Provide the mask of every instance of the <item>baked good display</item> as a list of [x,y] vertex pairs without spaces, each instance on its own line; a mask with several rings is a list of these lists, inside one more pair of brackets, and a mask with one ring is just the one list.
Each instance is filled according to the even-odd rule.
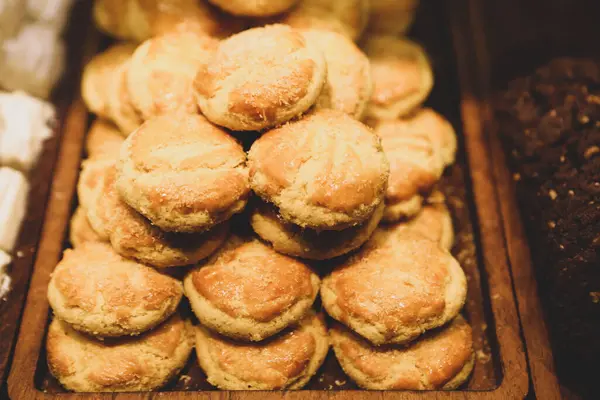
[[157,117],[147,121],[125,141],[117,167],[118,172],[117,189],[125,202],[150,220],[153,224],[166,231],[185,232],[200,232],[211,228],[243,210],[249,193],[248,175],[246,168],[246,156],[241,145],[223,130],[213,125],[200,115],[175,113]]
[[348,326],[374,345],[393,344],[404,344],[414,340],[428,330],[444,325],[457,316],[465,303],[467,290],[465,274],[456,260],[437,243],[419,235],[395,234],[381,230],[375,232],[367,244],[359,251],[339,263],[328,276],[323,279],[321,290],[322,303],[329,315]]
[[225,11],[234,15],[244,16],[259,17],[269,16],[281,13],[287,10],[300,0],[271,0],[267,1],[261,0],[208,0],[213,4],[219,7]]
[[178,110],[182,110],[189,113],[196,113],[198,109],[194,98],[192,84],[198,69],[202,64],[206,63],[216,49],[218,41],[211,37],[191,31],[175,31],[149,39],[137,47],[130,60],[126,78],[127,82],[127,89],[132,103],[141,116],[146,120],[155,116]]
[[407,346],[374,346],[339,323],[333,325],[330,329],[330,339],[337,358],[345,372],[362,388],[374,390],[450,390],[455,389],[466,381],[473,370],[475,358],[471,328],[462,316],[458,316],[448,325],[425,334],[420,340]]
[[231,235],[224,245],[210,258],[188,273],[184,281],[185,293],[189,300],[192,308],[201,324],[220,334],[236,339],[255,341],[261,341],[300,321],[312,307],[320,288],[320,279],[305,263],[277,253],[269,246],[254,238]]
[[362,117],[372,93],[373,87],[369,60],[366,56],[350,39],[339,33],[331,31],[314,29],[301,32],[306,40],[317,45],[324,55],[327,65],[327,80],[315,105],[316,108],[328,108],[342,111],[358,120]]
[[368,29],[369,33],[387,35],[404,35],[412,25],[420,0],[370,0],[370,15]]
[[392,36],[368,36],[363,45],[363,49],[371,61],[371,68],[374,87],[370,102],[367,108],[366,116],[381,119],[394,119],[408,114],[423,103],[431,91],[433,84],[433,71],[424,49],[418,44],[409,39]]
[[304,39],[300,32],[285,25],[270,25],[244,31],[222,41],[208,63],[200,67],[194,84],[197,101],[203,114],[212,122],[230,129],[242,131],[253,130],[261,130],[281,124],[304,112],[314,104],[322,89],[327,75],[327,66],[324,56],[317,46]]
[[154,330],[133,338],[118,338],[101,341],[79,333],[66,323],[56,318],[51,323],[48,330],[46,349],[49,369],[62,385],[67,389],[79,392],[116,392],[149,391],[162,387],[181,370],[188,360],[194,345],[193,332],[189,323],[175,315]]
[[158,325],[174,313],[183,295],[183,289],[180,282],[151,268],[135,262],[127,260],[115,253],[110,244],[100,243],[86,243],[73,250],[66,250],[52,275],[48,288],[48,299],[56,317],[69,324],[72,328],[90,335],[100,337],[114,337],[140,334]]
[[127,79],[128,68],[131,58],[130,58],[117,67],[111,77],[107,87],[108,95],[108,116],[118,127],[125,137],[129,136],[133,132],[143,123],[143,119],[134,107],[128,90]]
[[70,221],[69,228],[69,239],[73,248],[77,248],[86,243],[107,242],[107,240],[103,240],[93,229],[90,224],[85,210],[80,205],[74,213]]
[[96,119],[92,124],[86,138],[85,146],[86,152],[89,158],[97,159],[98,158],[106,158],[114,160],[118,158],[121,147],[124,141],[124,137],[115,125],[106,120],[100,119]]
[[302,388],[316,372],[323,362],[329,348],[327,331],[322,314],[310,313],[296,326],[270,339],[257,343],[235,342],[213,333],[200,326],[196,326],[196,348],[199,364],[206,374],[210,383],[218,388],[228,390],[290,390]]
[[389,173],[389,164],[384,154],[378,137],[366,126],[339,111],[321,109],[307,115],[303,118],[267,132],[254,143],[248,155],[250,175],[250,184],[255,193],[266,201],[275,205],[284,219],[302,227],[324,230],[339,230],[359,224],[370,218],[383,200]]

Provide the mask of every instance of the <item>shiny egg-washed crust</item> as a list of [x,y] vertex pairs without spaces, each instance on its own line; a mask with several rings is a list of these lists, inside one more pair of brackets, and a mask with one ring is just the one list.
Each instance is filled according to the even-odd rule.
[[201,324],[223,335],[236,339],[250,341],[261,341],[300,321],[309,311],[317,296],[320,286],[320,278],[303,262],[277,253],[269,246],[254,238],[244,238],[232,235],[216,253],[189,273],[184,280],[185,293],[189,300],[193,310]]
[[124,141],[124,137],[116,126],[107,120],[100,119],[96,119],[92,124],[86,137],[85,143],[85,147],[88,157],[93,158],[106,158],[114,160],[118,158],[121,146]]
[[369,219],[361,224],[338,231],[317,231],[310,229],[303,229],[293,224],[285,222],[279,217],[276,209],[267,203],[260,202],[253,209],[250,216],[250,221],[253,229],[262,239],[270,243],[276,251],[292,256],[316,260],[330,259],[350,252],[356,249],[366,242],[377,227],[383,215],[384,203],[380,205]]
[[125,259],[116,253],[108,243],[86,243],[73,250],[67,249],[53,272],[48,288],[48,301],[58,319],[68,323],[75,329],[96,337],[111,337],[137,335],[155,327],[174,313],[183,295],[182,283],[173,278],[162,274],[150,267]]
[[95,232],[89,223],[86,212],[80,205],[76,210],[71,219],[69,227],[69,239],[73,247],[77,248],[88,242],[94,243],[103,242],[107,242],[108,237],[104,240]]
[[420,339],[407,347],[399,346],[387,346],[375,347],[337,322],[329,330],[330,339],[337,358],[346,374],[362,388],[372,390],[454,390],[467,381],[474,366],[474,359],[472,329],[460,314],[448,325],[426,334]]
[[277,206],[282,217],[286,220],[300,226],[320,230],[341,230],[361,223],[369,219],[383,200],[389,178],[389,165],[381,146],[380,139],[369,128],[340,111],[321,109],[266,133],[253,144],[248,155],[251,188],[264,200]]
[[359,39],[366,27],[369,19],[369,0],[301,0],[298,4],[288,12],[277,18],[278,23],[286,24],[298,29],[322,29],[337,32],[342,34],[354,41]]
[[432,139],[435,135],[413,123],[400,120],[381,120],[373,131],[381,138],[382,146],[390,164],[390,173],[388,185],[385,197],[386,209],[383,219],[388,222],[394,222],[404,218],[411,217],[420,211],[424,197],[429,193],[441,177],[444,169],[443,153],[440,141]]
[[81,170],[77,184],[77,190],[79,205],[86,211],[86,215],[91,226],[98,236],[101,241],[108,241],[108,233],[105,227],[97,217],[93,209],[91,212],[92,205],[98,197],[101,189],[102,181],[107,169],[115,162],[109,158],[91,158],[83,161],[81,166]]
[[217,37],[225,37],[244,28],[243,22],[229,16],[224,15],[204,1],[194,0],[95,0],[93,15],[96,25],[107,34],[123,39],[127,39],[140,42],[149,38],[174,31],[194,31],[199,33]]
[[255,28],[242,32],[222,41],[213,57],[207,64],[200,67],[194,83],[196,98],[202,112],[211,122],[238,131],[261,130],[281,124],[301,114],[314,104],[320,94],[326,80],[327,68],[325,59],[318,47],[304,40],[300,32],[284,25],[270,25],[265,27]]
[[82,96],[87,108],[92,112],[100,116],[105,117],[109,116],[108,104],[109,100],[108,89],[115,76],[116,71],[122,64],[128,60],[135,50],[136,45],[131,43],[118,43],[113,45],[103,52],[96,55],[86,64],[83,70],[81,86]]
[[438,243],[416,234],[392,234],[383,230],[376,230],[370,240],[357,252],[341,262],[330,275],[322,279],[321,298],[324,306],[330,316],[343,323],[375,345],[408,343],[428,330],[444,325],[458,315],[466,300],[466,277],[461,267],[451,254],[440,247]]
[[49,327],[46,345],[48,365],[50,371],[66,389],[78,392],[135,392],[155,390],[163,386],[176,376],[185,365],[194,347],[193,329],[190,323],[182,320],[177,314],[155,329],[136,337],[97,340],[77,332],[66,323],[55,318]]
[[99,188],[96,192],[90,207],[87,211],[91,225],[96,231],[103,230],[107,232],[111,243],[116,252],[125,257],[137,260],[144,264],[160,268],[181,266],[193,264],[209,256],[221,245],[226,238],[229,230],[229,224],[225,222],[206,232],[190,234],[165,232],[154,226],[146,219],[125,203],[118,194],[116,187],[116,169],[111,164],[105,171]]
[[306,385],[325,360],[329,347],[329,340],[322,314],[316,314],[311,311],[298,325],[262,342],[254,343],[235,342],[213,333],[200,326],[196,326],[196,350],[200,366],[206,374],[208,382],[217,387],[224,390],[288,390],[299,389]]
[[209,122],[201,115],[175,113],[156,117],[147,121],[134,133],[128,137],[122,149],[117,167],[118,173],[117,188],[123,200],[161,229],[170,232],[196,232],[205,231],[222,222],[244,209],[250,191],[246,163],[246,155],[241,145],[225,131]]
[[208,1],[224,10],[224,11],[234,15],[242,16],[257,17],[272,16],[283,12],[287,10],[297,3],[300,0],[208,0]]
[[428,96],[433,86],[433,72],[427,55],[422,47],[409,39],[391,36],[369,36],[365,41],[363,48],[370,61],[374,88],[366,112],[367,117],[386,119],[394,119],[408,114],[422,104]]
[[315,108],[328,108],[341,111],[356,119],[361,119],[371,96],[373,87],[369,61],[365,54],[349,39],[340,33],[324,30],[307,30],[302,32],[306,40],[316,45],[324,54],[327,65],[327,80],[321,94],[315,104]]
[[369,0],[371,5],[370,9],[371,11],[367,30],[369,34],[375,34],[401,36],[405,34],[411,26],[413,22],[420,0]]
[[144,119],[174,111],[180,110],[190,113],[195,113],[199,112],[193,93],[193,82],[198,68],[210,58],[218,45],[218,41],[211,37],[193,32],[185,32],[177,31],[148,39],[137,48],[131,58],[127,72],[127,86],[132,103]]
[[108,117],[114,122],[125,137],[129,136],[133,132],[142,124],[143,120],[134,107],[131,100],[127,86],[127,72],[129,67],[130,59],[117,68],[114,72],[114,76],[108,84]]

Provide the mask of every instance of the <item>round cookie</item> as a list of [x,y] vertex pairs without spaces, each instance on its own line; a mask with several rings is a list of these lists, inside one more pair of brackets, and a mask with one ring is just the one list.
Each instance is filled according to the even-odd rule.
[[270,337],[302,319],[310,309],[319,291],[320,279],[306,264],[278,253],[257,239],[240,237],[232,235],[222,247],[210,258],[188,274],[184,281],[185,294],[201,324],[221,334],[235,339],[257,341]]
[[411,26],[413,22],[420,0],[370,0],[371,10],[368,27],[368,32],[374,34],[401,36],[405,34]]
[[356,249],[366,242],[377,227],[383,215],[384,203],[380,205],[369,219],[361,224],[338,231],[318,231],[310,229],[303,229],[296,225],[287,223],[278,216],[276,208],[261,202],[251,212],[250,221],[253,229],[262,239],[270,243],[276,251],[292,256],[316,260],[322,260],[334,258]]
[[107,168],[102,180],[100,187],[96,192],[88,212],[88,217],[93,228],[97,231],[102,229],[107,231],[111,243],[116,252],[125,257],[134,259],[144,264],[160,268],[181,266],[193,264],[207,257],[215,251],[227,237],[229,226],[226,222],[218,225],[206,232],[190,234],[165,232],[154,226],[146,219],[126,204],[119,196],[116,187],[116,169],[112,166]]
[[207,64],[200,67],[194,83],[197,101],[203,114],[213,123],[238,131],[261,130],[281,124],[304,112],[313,105],[320,94],[327,76],[327,68],[324,56],[318,48],[304,39],[300,32],[284,25],[271,25],[264,27],[251,29],[232,36],[220,43],[214,56]]
[[115,70],[112,78],[108,85],[108,116],[117,126],[126,138],[141,125],[143,121],[141,117],[133,106],[127,86],[127,73],[130,59],[121,65]]
[[308,30],[303,32],[305,39],[319,47],[325,57],[327,64],[327,81],[316,103],[316,108],[329,108],[341,111],[357,119],[361,119],[372,93],[373,86],[369,61],[365,54],[349,39],[340,33],[323,30]]
[[158,325],[174,313],[183,295],[182,283],[173,278],[158,272],[154,269],[123,258],[114,252],[109,244],[99,243],[86,243],[73,250],[67,249],[53,272],[48,288],[48,300],[56,316],[71,325],[74,329],[98,337],[110,337],[132,335],[137,335]]
[[117,68],[128,60],[135,50],[136,45],[131,43],[119,43],[110,47],[105,51],[94,56],[86,65],[83,70],[81,86],[82,96],[87,107],[90,111],[103,117],[109,117],[108,104],[108,88],[114,78]]
[[187,362],[193,348],[194,339],[191,325],[181,319],[178,315],[175,315],[155,329],[137,337],[97,340],[77,332],[66,323],[56,318],[50,323],[46,344],[47,357],[49,370],[66,389],[78,392],[129,392],[150,391],[160,388],[177,375]]
[[132,103],[144,119],[178,110],[182,110],[189,113],[197,113],[198,109],[194,98],[192,85],[198,68],[207,61],[216,48],[218,41],[211,37],[188,31],[184,32],[176,31],[149,39],[138,47],[131,58],[127,72],[127,86]]
[[374,86],[370,102],[365,113],[367,117],[383,119],[395,119],[409,113],[422,104],[429,94],[433,86],[433,72],[428,58],[423,48],[409,39],[391,36],[369,36],[364,45],[363,49],[369,58]]
[[457,140],[455,131],[451,123],[442,116],[430,108],[422,108],[409,118],[399,120],[401,125],[403,123],[407,125],[400,129],[408,131],[420,131],[427,132],[432,140],[440,150],[440,154],[445,167],[455,163],[457,148]]
[[109,158],[114,160],[118,158],[121,146],[124,141],[124,139],[120,131],[111,122],[101,119],[96,119],[92,124],[86,137],[85,146],[88,157],[93,158]]
[[369,0],[302,0],[291,10],[280,18],[278,22],[300,29],[323,29],[337,32],[342,34],[355,41],[359,39],[366,27],[369,19]]
[[299,389],[306,385],[322,364],[327,354],[329,347],[327,331],[322,314],[317,315],[311,312],[298,325],[274,337],[258,343],[235,342],[213,333],[200,326],[196,326],[196,350],[200,366],[206,374],[209,383],[223,390],[288,390]]
[[439,140],[435,140],[428,130],[421,129],[416,125],[399,120],[382,120],[376,126],[374,131],[381,139],[382,145],[390,164],[390,173],[388,185],[385,197],[386,207],[383,219],[388,222],[395,222],[407,217],[414,216],[421,210],[423,199],[432,189],[442,176],[444,168],[443,154]]
[[337,358],[346,374],[362,388],[372,390],[451,390],[457,388],[467,381],[474,366],[473,340],[471,326],[459,315],[449,325],[426,334],[418,341],[406,347],[400,346],[391,346],[375,347],[338,323],[333,325],[329,332],[331,342]]
[[73,215],[70,222],[69,235],[69,239],[73,247],[77,248],[88,242],[96,243],[99,242],[105,242],[93,229],[89,223],[85,210],[80,205]]
[[208,0],[213,4],[227,12],[234,15],[256,17],[261,17],[275,15],[283,12],[292,7],[299,0],[219,0]]
[[256,141],[251,148],[248,157],[251,186],[255,193],[268,202],[275,204],[284,219],[297,225],[319,230],[339,230],[359,224],[369,219],[383,200],[389,174],[389,165],[381,147],[380,140],[369,128],[340,111],[321,109],[307,115],[303,118],[268,132]]
[[115,163],[109,158],[92,158],[83,160],[77,186],[77,191],[79,204],[85,211],[90,225],[97,234],[100,241],[108,241],[108,233],[104,225],[96,219],[94,224],[91,220],[96,218],[96,215],[90,211],[94,202],[98,197],[101,190],[102,180],[108,168]]
[[124,201],[147,218],[162,230],[174,232],[197,232],[209,229],[244,209],[250,191],[246,166],[246,155],[241,145],[223,130],[211,124],[201,115],[175,113],[156,117],[147,121],[127,139],[122,149],[117,167],[118,171],[117,188]]
[[412,341],[426,331],[446,324],[458,314],[465,302],[466,296],[466,281],[465,274],[456,260],[436,243],[422,236],[409,234],[395,235],[378,229],[361,250],[342,261],[323,281],[321,289],[321,298],[324,306],[330,316],[343,323],[375,345],[392,344],[402,344]]

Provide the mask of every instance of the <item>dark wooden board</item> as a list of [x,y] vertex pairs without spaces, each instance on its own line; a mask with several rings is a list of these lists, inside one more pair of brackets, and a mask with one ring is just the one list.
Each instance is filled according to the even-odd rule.
[[[331,353],[324,366],[305,390],[294,392],[220,392],[208,385],[193,356],[184,371],[191,379],[179,379],[160,392],[149,394],[67,394],[47,372],[43,347],[49,312],[46,290],[50,274],[61,256],[64,246],[68,222],[73,209],[76,182],[88,116],[80,99],[73,103],[66,121],[59,163],[55,172],[52,189],[34,272],[23,318],[23,323],[9,380],[9,393],[13,399],[45,399],[49,398],[82,399],[218,398],[223,399],[319,398],[392,399],[443,398],[461,399],[468,398],[515,399],[526,397],[530,391],[528,370],[508,261],[499,204],[496,195],[488,141],[473,126],[468,99],[460,96],[449,31],[443,12],[441,0],[422,2],[413,36],[423,42],[431,55],[436,75],[436,85],[429,103],[451,120],[459,133],[460,151],[457,164],[447,172],[442,185],[452,211],[457,232],[457,242],[454,252],[468,275],[469,297],[464,313],[473,326],[477,354],[475,370],[469,383],[457,392],[415,392],[407,391],[371,392],[356,390],[356,386],[343,375]],[[464,135],[461,126],[461,111],[466,117]]]

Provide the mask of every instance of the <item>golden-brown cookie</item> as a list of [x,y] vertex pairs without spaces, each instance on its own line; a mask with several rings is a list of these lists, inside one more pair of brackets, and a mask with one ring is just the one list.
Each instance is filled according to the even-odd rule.
[[200,326],[196,327],[196,350],[200,366],[206,374],[209,383],[223,390],[268,390],[301,389],[317,371],[326,357],[329,347],[327,331],[322,314],[318,315],[311,312],[301,322],[298,326],[289,329],[272,338],[256,343],[235,342],[213,333]]
[[101,241],[108,241],[108,233],[105,226],[96,214],[94,209],[92,209],[92,205],[99,196],[101,189],[102,181],[107,169],[115,162],[109,158],[91,158],[83,161],[77,185],[78,200],[81,207],[86,211],[86,215],[92,228],[97,234]]
[[366,27],[369,19],[369,0],[301,0],[298,4],[287,13],[277,20],[281,23],[286,24],[299,29],[323,29],[337,32],[342,34],[355,41],[359,39]]
[[109,158],[115,160],[118,158],[121,146],[124,141],[124,137],[115,125],[106,120],[100,119],[96,119],[92,124],[86,137],[85,147],[88,157],[93,158]]
[[458,262],[435,242],[419,235],[395,235],[382,230],[377,230],[361,250],[342,261],[323,281],[321,289],[321,298],[324,306],[330,316],[343,323],[375,345],[390,344],[403,344],[415,339],[426,331],[445,324],[458,315],[466,299],[466,277]]
[[370,0],[371,10],[368,27],[368,33],[375,34],[400,36],[405,34],[411,26],[413,21],[419,4],[419,0]]
[[324,56],[318,48],[304,39],[300,32],[284,25],[271,25],[264,27],[251,29],[235,35],[221,42],[213,58],[205,65],[200,67],[194,83],[197,100],[203,114],[215,124],[239,131],[260,130],[281,124],[304,112],[313,105],[320,94],[326,79],[327,68]]
[[208,0],[213,4],[219,7],[225,11],[231,14],[240,16],[261,17],[276,15],[285,11],[292,7],[292,6],[300,0],[219,0]]
[[56,316],[77,330],[98,337],[108,337],[137,335],[158,325],[174,313],[183,295],[182,284],[174,278],[164,275],[149,267],[123,258],[116,253],[108,243],[86,243],[73,250],[67,249],[53,272],[48,288],[48,300]]
[[65,388],[77,392],[122,392],[151,391],[161,387],[178,374],[186,363],[193,348],[194,339],[191,325],[176,315],[155,329],[137,337],[97,340],[77,332],[66,323],[55,318],[49,327],[46,346],[48,364],[50,371]]
[[127,74],[130,60],[127,60],[115,70],[114,75],[108,85],[108,117],[114,122],[125,137],[127,137],[141,125],[143,121],[142,118],[132,104],[127,85]]
[[384,119],[395,119],[411,112],[423,103],[431,91],[433,84],[433,72],[428,58],[423,48],[409,39],[391,36],[368,36],[363,48],[370,60],[374,89],[366,113],[368,117]]
[[390,164],[390,172],[388,188],[385,196],[386,208],[383,219],[388,222],[393,222],[416,215],[421,209],[424,197],[429,193],[442,176],[444,164],[439,140],[434,140],[434,135],[425,129],[420,129],[419,125],[400,120],[382,120],[376,125],[375,132],[381,139],[383,147]]
[[250,184],[255,193],[268,202],[275,204],[284,219],[297,225],[319,230],[339,230],[362,223],[370,218],[383,200],[389,175],[389,165],[381,147],[380,140],[369,128],[340,111],[321,109],[307,115],[303,118],[266,133],[254,143],[249,153]]
[[83,71],[81,87],[83,100],[90,111],[104,117],[109,117],[108,106],[109,98],[108,89],[115,76],[116,70],[131,57],[136,47],[133,43],[117,43],[103,52],[96,55],[86,64]]
[[457,140],[455,131],[451,123],[442,116],[430,108],[422,108],[413,115],[400,121],[406,124],[406,127],[401,129],[409,131],[420,131],[427,132],[432,140],[440,150],[440,154],[445,167],[455,163],[457,147]]
[[218,41],[211,37],[190,31],[176,31],[149,39],[140,45],[135,51],[131,58],[127,72],[127,86],[132,103],[144,119],[178,110],[182,110],[189,113],[195,113],[199,111],[194,98],[192,85],[198,68],[209,59],[216,48]]
[[340,324],[334,324],[330,330],[330,339],[337,358],[346,374],[362,388],[373,390],[434,390],[438,389],[449,390],[455,389],[467,380],[474,366],[473,338],[471,328],[463,317],[459,316],[447,326],[426,334],[422,338],[406,347],[400,346],[387,346],[375,347]]
[[316,108],[329,108],[341,111],[357,119],[361,119],[372,93],[373,86],[369,61],[365,54],[349,39],[340,33],[324,30],[307,30],[302,32],[306,40],[318,46],[323,53],[327,63],[327,81],[316,103]]
[[304,263],[278,253],[257,239],[232,235],[217,253],[189,273],[184,280],[185,293],[189,300],[193,310],[201,324],[223,335],[240,340],[260,341],[274,335],[287,327],[300,321],[310,309],[318,293],[320,285],[320,278]]
[[213,125],[200,115],[174,113],[156,117],[147,121],[127,139],[122,149],[120,159],[117,165],[118,173],[117,188],[123,200],[161,229],[174,232],[200,232],[211,228],[243,210],[249,194],[249,187],[245,153],[241,145],[223,130]]
[[226,222],[218,225],[206,232],[190,234],[165,232],[154,226],[146,219],[126,204],[118,194],[116,187],[116,170],[114,166],[108,166],[102,178],[100,189],[96,191],[88,211],[88,217],[93,228],[97,231],[105,230],[115,251],[125,257],[137,260],[144,264],[162,268],[188,265],[193,264],[209,256],[223,243],[227,236],[229,226]]
[[318,231],[310,229],[303,229],[298,226],[284,221],[278,214],[275,208],[263,202],[258,202],[251,212],[250,221],[253,229],[262,239],[270,243],[277,252],[306,259],[321,260],[334,258],[356,249],[366,242],[377,227],[383,215],[384,205],[379,206],[368,220],[358,225],[341,230],[329,230]]
[[89,223],[85,210],[80,205],[71,218],[69,230],[69,239],[73,247],[77,248],[88,242],[94,243],[101,242],[105,242],[108,240],[103,240],[93,229]]

